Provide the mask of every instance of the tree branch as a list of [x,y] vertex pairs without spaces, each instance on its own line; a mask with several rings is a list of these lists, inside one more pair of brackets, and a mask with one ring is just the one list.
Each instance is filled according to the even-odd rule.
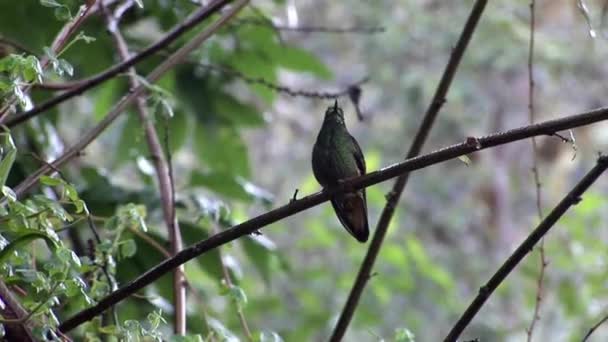
[[57,96],[27,111],[21,113],[6,121],[6,117],[0,118],[0,124],[4,124],[9,127],[13,127],[56,106],[61,103],[86,91],[106,81],[127,70],[131,67],[156,53],[167,46],[188,31],[213,14],[217,12],[233,0],[214,0],[207,6],[199,10],[182,23],[175,27],[161,39],[138,54],[130,58],[125,62],[115,65],[92,77],[82,81],[81,85]]
[[582,200],[581,196],[597,179],[608,167],[608,156],[599,156],[597,163],[584,177],[560,202],[538,226],[520,245],[495,273],[486,284],[479,289],[479,293],[457,322],[444,340],[446,342],[458,341],[457,339],[494,291],[528,253],[532,251],[534,247],[555,224],[569,208],[577,204]]
[[[386,196],[387,201],[379,220],[367,253],[361,265],[355,281],[329,341],[340,341],[343,337],[355,311],[362,293],[370,277],[373,266],[381,248],[383,241],[394,213],[395,209],[409,177],[409,173],[403,173],[396,181],[392,189]],[[406,158],[416,157],[420,152],[439,112],[446,100],[446,95],[457,70],[463,55],[474,32],[488,0],[477,0],[474,5],[467,21],[464,26],[455,48],[453,50],[434,95],[410,148]]]
[[[529,38],[528,69],[528,73],[529,123],[532,124],[535,120],[535,112],[534,89],[535,84],[534,73],[535,21],[535,0],[531,0],[529,5],[530,13],[530,34]],[[532,342],[532,338],[536,323],[540,318],[540,309],[542,301],[543,289],[546,267],[548,263],[545,256],[544,239],[540,243],[538,248],[540,261],[539,272],[537,279],[537,283],[533,316],[527,330],[527,342]],[[532,172],[535,185],[536,204],[537,214],[540,221],[543,216],[542,205],[542,185],[540,179],[540,175],[538,163],[538,148],[536,139],[531,137],[532,157]]]
[[608,321],[608,315],[606,315],[589,329],[588,331],[581,341],[582,342],[586,342],[595,331],[596,330],[603,324],[607,321]]
[[[135,98],[143,93],[145,89],[144,84],[132,90],[117,103],[111,111],[94,127],[83,135],[80,140],[66,151],[49,165],[45,165],[30,175],[15,188],[15,193],[18,197],[22,195],[37,183],[38,179],[43,175],[53,170],[53,168],[58,168],[76,156],[104,131]],[[215,22],[208,26],[185,45],[168,58],[151,72],[147,77],[147,82],[153,83],[159,79],[162,75],[181,61],[192,51],[212,35],[235,15],[249,0],[239,0]],[[210,5],[200,10],[193,15],[197,18],[203,17],[207,18],[220,9],[221,7]],[[223,3],[226,1],[219,1]]]
[[480,150],[540,135],[552,135],[560,131],[589,124],[608,119],[608,108],[602,108],[585,113],[526,126],[480,138],[470,137],[464,142],[424,155],[408,159],[402,162],[345,182],[333,189],[327,189],[297,200],[293,199],[287,204],[223,231],[184,249],[171,258],[163,261],[121,288],[99,301],[96,305],[81,311],[65,321],[60,325],[59,330],[66,332],[91,319],[111,306],[121,301],[135,292],[153,282],[176,267],[211,250],[245,235],[253,233],[263,227],[327,201],[331,197],[339,193],[348,192],[373,185],[412,171],[453,159]]
[[0,315],[3,317],[15,322],[8,322],[2,323],[5,327],[7,340],[22,341],[36,341],[27,322],[22,319],[28,317],[28,313],[21,305],[10,290],[3,281],[0,281],[0,302],[5,305],[0,305]]
[[[157,175],[164,220],[167,227],[171,250],[173,256],[183,248],[182,237],[174,215],[174,198],[171,178],[169,174],[169,168],[161,147],[160,140],[152,122],[143,96],[136,96],[135,101],[135,106],[145,133],[146,140]],[[186,282],[184,278],[183,267],[179,267],[174,270],[173,275],[174,333],[181,336],[186,335]],[[118,27],[121,16],[130,6],[134,5],[133,1],[128,1],[113,15],[101,4],[106,20],[107,27],[113,38],[122,62],[129,60],[130,54],[128,46]],[[140,86],[135,68],[131,67],[128,71],[130,88],[134,89]]]
[[341,27],[315,26],[288,26],[275,24],[270,20],[245,18],[234,21],[234,25],[248,25],[266,27],[270,28],[276,31],[287,31],[303,33],[314,33],[337,34],[376,34],[385,32],[385,28],[380,26],[356,26],[339,28]]

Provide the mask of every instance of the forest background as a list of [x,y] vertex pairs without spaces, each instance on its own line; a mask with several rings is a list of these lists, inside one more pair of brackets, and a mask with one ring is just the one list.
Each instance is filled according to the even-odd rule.
[[[606,276],[608,232],[603,223],[608,183],[604,175],[581,196],[569,197],[571,207],[493,293],[482,287],[529,234],[593,167],[604,168],[608,139],[605,108],[591,113],[596,119],[583,123],[571,123],[490,146],[477,137],[586,112],[606,105],[608,43],[604,25],[608,2],[564,0],[515,1],[434,1],[430,0],[336,1],[286,0],[282,1],[94,0],[0,1],[0,123],[2,202],[0,222],[0,328],[6,340],[52,340],[295,341],[338,340],[343,333],[346,341],[435,341],[446,337],[477,294],[490,296],[461,336],[482,341],[601,341],[608,338],[608,327],[600,325],[608,314]],[[424,118],[437,114],[420,155],[463,142],[463,153],[412,173],[395,211],[373,267],[357,284],[366,284],[352,316],[342,311],[371,243],[360,244],[344,231],[329,204],[325,193],[304,197],[322,190],[311,173],[311,152],[326,109],[336,97],[346,113],[346,124],[363,149],[370,172],[404,160]],[[270,226],[245,225],[251,234],[223,235],[195,259],[117,298],[115,291],[181,250],[264,213],[284,205],[302,213],[279,216]],[[367,187],[370,228],[374,234],[393,185],[393,179]],[[84,307],[98,308],[115,298],[106,310],[83,312]]]

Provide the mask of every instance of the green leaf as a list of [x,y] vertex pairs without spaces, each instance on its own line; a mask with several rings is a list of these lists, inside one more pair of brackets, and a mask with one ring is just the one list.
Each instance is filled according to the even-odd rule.
[[130,239],[125,240],[121,241],[120,246],[120,255],[125,258],[129,258],[135,255],[137,250],[137,246],[134,240]]
[[81,265],[80,259],[78,257],[75,253],[74,251],[65,247],[61,247],[59,248],[58,248],[55,254],[58,258],[60,260],[64,263],[67,264],[71,264],[75,266],[76,267],[80,267]]
[[57,186],[61,184],[62,184],[62,180],[58,178],[55,178],[50,176],[42,175],[40,179],[40,183],[44,185],[51,186]]
[[58,66],[61,71],[66,73],[67,75],[72,76],[74,71],[73,67],[67,60],[63,59],[59,59],[58,62],[59,62],[59,66]]
[[471,159],[466,155],[462,155],[457,158],[467,166],[470,166],[471,164]]
[[42,81],[43,70],[37,57],[31,55],[26,58],[24,62],[23,73],[24,80],[27,82],[36,82],[41,83]]
[[[227,63],[229,66],[250,77],[263,79],[269,82],[274,83],[278,82],[276,65],[269,58],[265,58],[256,51],[248,51],[239,51],[238,52],[225,57],[224,60],[217,62]],[[274,100],[276,95],[274,90],[272,90],[267,87],[257,83],[247,83],[250,89],[264,100],[267,104],[271,104]]]
[[55,240],[48,235],[42,232],[30,232],[22,235],[12,241],[0,251],[0,264],[3,264],[7,262],[7,258],[11,255],[12,252],[24,246],[37,239],[43,239],[46,243],[49,248],[54,251],[58,246]]
[[257,109],[252,106],[243,103],[231,96],[223,92],[218,92],[213,95],[213,105],[215,109],[215,114],[228,122],[238,125],[257,127],[261,126],[265,124],[264,120]]
[[201,127],[199,126],[195,139],[197,153],[204,166],[217,172],[222,172],[243,177],[248,179],[250,173],[247,147],[241,137],[239,132],[233,127],[221,125],[208,125]]
[[17,151],[16,147],[10,133],[6,132],[0,134],[0,186],[4,186],[14,163],[16,157]]
[[395,330],[395,335],[393,340],[396,342],[415,342],[415,336],[409,329],[405,328],[398,328],[396,329]]
[[12,189],[8,187],[3,185],[2,188],[2,193],[9,201],[10,202],[16,202],[17,198],[17,196],[15,193]]
[[259,342],[283,342],[283,340],[278,333],[277,333],[273,331],[261,331],[259,335],[259,339],[258,337]]
[[289,46],[285,46],[273,56],[277,60],[278,64],[286,68],[296,71],[305,72],[309,72],[323,79],[329,79],[332,77],[332,73],[325,64],[309,51],[295,47]]
[[190,185],[197,186],[202,186],[214,192],[219,195],[229,198],[247,202],[251,202],[253,198],[243,187],[243,186],[236,181],[235,176],[233,176],[224,172],[216,172],[212,171],[208,172],[202,172],[194,170],[191,175]]
[[266,285],[270,285],[272,277],[272,260],[275,256],[276,246],[271,240],[264,236],[248,236],[241,239],[244,251],[248,255],[248,260],[252,262],[256,268],[256,269],[261,275]]
[[[222,261],[219,253],[216,248],[195,259],[200,265],[203,271],[208,274],[219,282],[221,282],[223,278]],[[184,221],[180,221],[179,223],[183,238],[186,245],[190,245],[209,237],[209,233],[201,226]],[[237,279],[231,269],[230,269],[233,280]]]
[[247,304],[248,299],[247,298],[246,294],[242,288],[238,286],[233,285],[229,287],[227,294],[235,303],[239,308],[240,308]]
[[62,7],[56,7],[54,11],[54,14],[57,19],[61,21],[67,21],[72,19],[72,15],[70,10],[69,7],[65,6],[60,6]]

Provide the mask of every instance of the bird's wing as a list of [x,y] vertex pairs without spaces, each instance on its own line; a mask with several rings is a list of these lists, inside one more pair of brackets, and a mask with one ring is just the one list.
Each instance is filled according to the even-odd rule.
[[354,150],[353,153],[360,175],[364,175],[366,172],[366,166],[364,156],[361,149],[359,145],[353,136],[349,134],[350,139],[351,139]]

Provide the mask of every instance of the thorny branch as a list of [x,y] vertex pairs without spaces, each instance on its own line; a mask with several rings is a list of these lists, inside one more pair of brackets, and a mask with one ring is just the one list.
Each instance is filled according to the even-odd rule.
[[291,200],[287,204],[232,227],[186,248],[171,258],[165,260],[101,300],[95,305],[79,312],[59,325],[59,331],[66,332],[91,319],[111,306],[119,302],[172,270],[176,267],[211,250],[245,235],[250,234],[266,226],[282,219],[320,204],[339,193],[347,191],[351,191],[370,186],[406,173],[484,149],[540,135],[552,135],[557,132],[601,121],[608,120],[608,108],[601,108],[589,112],[518,128],[480,138],[468,137],[464,142],[424,155],[408,159],[402,162],[345,182],[334,189],[329,189],[295,200]]

